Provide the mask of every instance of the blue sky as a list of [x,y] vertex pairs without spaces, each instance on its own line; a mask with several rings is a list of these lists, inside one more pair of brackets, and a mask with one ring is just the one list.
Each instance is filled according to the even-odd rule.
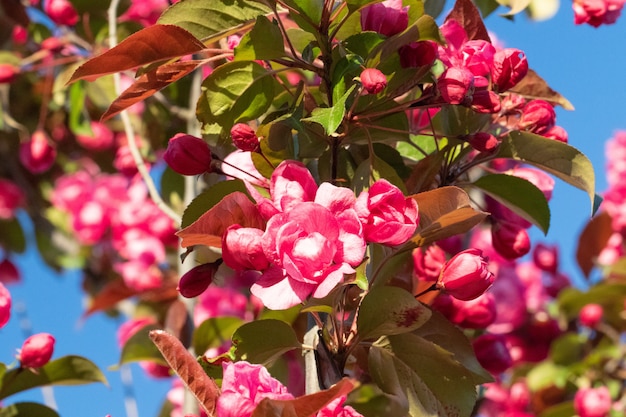
[[[487,26],[506,46],[515,47],[525,51],[530,64],[549,84],[572,102],[576,110],[570,113],[559,108],[557,122],[569,132],[570,144],[585,153],[596,167],[597,189],[602,192],[606,187],[604,176],[604,143],[617,129],[626,128],[626,107],[623,102],[626,91],[626,16],[615,25],[596,28],[585,26],[574,26],[570,2],[563,1],[559,12],[555,18],[544,22],[533,22],[520,15],[514,23],[494,15],[487,20]],[[119,354],[115,339],[115,330],[119,323],[100,314],[81,321],[83,309],[79,272],[70,272],[58,276],[43,266],[35,252],[31,251],[17,260],[24,273],[24,284],[11,287],[15,305],[24,307],[33,332],[50,332],[58,338],[54,358],[69,354],[80,354],[92,360],[105,371],[110,387],[98,384],[81,387],[60,387],[53,390],[62,417],[104,417],[107,413],[114,417],[124,416],[124,393],[119,372],[107,369],[117,362]],[[564,271],[575,277],[581,277],[573,261],[577,237],[590,215],[590,204],[586,194],[558,180],[551,205],[553,218],[550,232],[543,240],[548,243],[558,243],[562,249],[561,256]],[[142,371],[133,365],[133,375],[140,417],[155,417],[170,384],[145,378]],[[25,336],[23,329],[24,322],[15,312],[13,319],[0,332],[0,361],[10,362]],[[21,400],[42,401],[41,390],[32,390],[27,393],[9,398],[6,404]],[[535,229],[532,236],[541,237],[541,233]]]

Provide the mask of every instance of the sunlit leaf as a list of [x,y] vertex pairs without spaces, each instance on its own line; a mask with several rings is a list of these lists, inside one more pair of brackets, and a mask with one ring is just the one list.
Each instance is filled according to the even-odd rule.
[[357,85],[352,85],[341,98],[334,103],[332,107],[324,108],[319,107],[314,109],[310,117],[302,119],[304,121],[314,122],[323,126],[326,133],[328,135],[335,133],[342,122],[346,111],[346,103],[356,86]]
[[550,224],[550,210],[546,199],[542,191],[529,181],[525,179],[511,175],[501,174],[493,174],[483,176],[476,180],[472,185],[481,190],[494,199],[503,204],[521,217],[537,226],[546,234]]
[[26,241],[24,233],[18,220],[15,218],[10,220],[0,219],[0,241],[5,248],[13,252],[22,253],[26,250]]
[[470,205],[469,197],[466,192],[457,187],[443,187],[413,195],[418,204],[420,219],[417,235],[411,240],[419,247],[448,237],[467,232],[486,218],[487,213],[475,210]]
[[192,343],[194,350],[197,354],[202,354],[210,348],[216,348],[222,346],[226,342],[230,341],[235,331],[243,324],[243,320],[238,317],[217,317],[210,318],[201,323],[193,333]]
[[623,314],[624,300],[626,297],[626,285],[625,281],[617,282],[607,282],[595,285],[587,290],[583,291],[575,288],[566,288],[560,292],[557,300],[561,312],[570,320],[574,320],[578,319],[580,311],[584,306],[590,303],[596,303],[602,305],[604,311],[603,320],[614,328],[622,331],[626,330],[626,319]]
[[457,0],[452,10],[446,18],[446,21],[451,19],[455,20],[465,29],[469,39],[472,40],[484,40],[490,42],[490,38],[487,30],[483,22],[479,11],[471,0]]
[[178,232],[176,233],[182,240],[180,245],[184,248],[195,245],[203,245],[221,248],[222,235],[230,225],[238,224],[244,227],[252,227],[264,230],[265,222],[255,205],[250,200],[246,194],[237,191],[227,195],[220,201],[191,224]]
[[596,261],[598,257],[607,244],[613,233],[612,220],[610,215],[606,212],[602,212],[591,218],[579,236],[576,254],[576,260],[585,277],[589,278],[591,272],[596,265]]
[[141,361],[152,361],[161,364],[165,364],[166,363],[158,348],[152,342],[150,335],[151,331],[160,329],[159,325],[146,325],[140,329],[127,340],[122,349],[120,356],[119,364]]
[[174,4],[164,12],[158,20],[159,24],[170,24],[180,26],[208,44],[240,31],[255,20],[257,16],[269,14],[271,10],[260,2],[249,0],[186,0]]
[[513,131],[504,138],[499,148],[498,157],[515,159],[535,166],[586,192],[591,200],[592,214],[597,210],[595,190],[595,174],[590,160],[581,152],[568,144],[527,132]]
[[235,60],[269,60],[285,56],[282,34],[277,24],[270,22],[266,17],[260,16],[257,20],[252,30],[244,35],[235,50]]
[[129,87],[114,101],[102,116],[101,120],[108,120],[127,108],[146,99],[176,81],[187,75],[203,64],[203,61],[178,61],[168,64],[164,64],[149,72],[143,74]]
[[145,28],[131,35],[113,48],[87,61],[76,70],[70,79],[69,83],[82,79],[93,80],[103,75],[128,70],[156,62],[191,54],[201,51],[205,48],[204,44],[187,31],[177,26],[171,25],[154,25]]
[[78,385],[98,382],[107,384],[106,378],[100,370],[94,363],[87,359],[79,356],[65,356],[58,359],[51,361],[41,368],[38,368],[36,373],[28,369],[18,368],[5,373],[2,379],[2,385],[0,389],[0,399],[3,399],[13,394],[33,388],[51,385]]
[[357,321],[358,336],[363,340],[368,339],[376,339],[382,336],[398,334],[409,332],[418,328],[426,322],[431,317],[431,310],[415,299],[413,295],[400,288],[388,286],[379,286],[372,289],[364,298],[360,306]]
[[6,406],[0,408],[0,417],[59,417],[58,413],[54,410],[45,405],[31,402],[19,402],[17,403]]
[[238,359],[246,360],[252,363],[257,363],[267,365],[271,364],[276,358],[288,351],[300,348],[301,344],[298,339],[292,327],[283,321],[272,319],[259,320],[244,324],[234,334],[232,340],[235,347],[235,354]]

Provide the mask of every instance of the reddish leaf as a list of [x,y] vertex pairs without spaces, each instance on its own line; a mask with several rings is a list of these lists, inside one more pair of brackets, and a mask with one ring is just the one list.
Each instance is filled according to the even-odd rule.
[[466,192],[457,187],[442,187],[437,189],[412,195],[419,205],[420,221],[417,235],[411,240],[418,246],[423,246],[438,240],[466,232],[484,220],[488,214],[474,209],[470,205],[470,199]]
[[557,105],[561,105],[566,110],[574,110],[574,106],[563,96],[549,87],[549,86],[536,72],[529,68],[527,75],[514,87],[510,91],[521,95],[530,99],[541,99]]
[[116,115],[125,109],[153,95],[157,92],[190,73],[204,62],[196,59],[192,61],[179,61],[172,63],[162,65],[151,71],[142,75],[113,102],[101,118],[102,122]]
[[595,265],[595,261],[600,253],[605,247],[609,239],[613,232],[612,225],[612,219],[608,213],[602,212],[591,219],[582,232],[579,237],[576,258],[578,264],[585,276],[588,277]]
[[196,360],[185,348],[177,338],[166,332],[161,330],[154,330],[150,332],[150,337],[161,353],[169,365],[181,379],[184,384],[196,398],[206,413],[210,416],[214,416],[216,404],[220,391],[214,380],[207,375],[201,366]]
[[74,82],[81,79],[93,80],[103,75],[124,71],[152,63],[195,53],[201,51],[206,48],[203,43],[185,30],[177,26],[171,25],[161,25],[157,24],[143,29],[131,35],[115,47],[87,61],[76,70],[68,83]]
[[450,14],[446,17],[446,21],[453,18],[456,21],[465,29],[470,40],[483,40],[491,42],[488,32],[483,22],[479,11],[471,0],[457,0]]
[[121,278],[106,284],[104,288],[93,298],[89,307],[83,315],[87,316],[99,311],[106,310],[114,307],[118,302],[131,297],[138,293],[127,286]]
[[326,405],[336,398],[346,395],[353,390],[355,386],[355,382],[347,378],[342,378],[339,382],[329,389],[312,394],[299,397],[292,400],[273,400],[269,398],[263,399],[256,407],[251,417],[309,417],[315,414]]
[[238,224],[244,227],[251,227],[265,230],[265,222],[258,211],[256,207],[244,193],[238,191],[230,194],[225,197],[218,203],[187,227],[176,233],[182,240],[180,245],[184,248],[195,245],[205,245],[220,248],[223,233],[231,225]]

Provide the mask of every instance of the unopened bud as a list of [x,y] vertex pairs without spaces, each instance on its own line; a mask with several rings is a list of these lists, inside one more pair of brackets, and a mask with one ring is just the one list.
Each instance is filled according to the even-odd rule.
[[526,129],[532,132],[540,134],[549,130],[554,126],[556,118],[556,114],[552,105],[544,100],[530,100],[525,106],[522,111],[522,115],[518,125],[519,129]]
[[176,172],[182,175],[200,175],[210,170],[211,160],[211,151],[207,143],[200,138],[191,135],[179,133],[170,139],[166,150],[163,157],[167,164]]
[[438,283],[439,287],[454,298],[465,301],[475,299],[481,295],[491,286],[494,281],[494,275],[488,269],[488,259],[482,256],[482,251],[475,248],[471,248],[458,253],[449,260],[443,267]]
[[586,305],[580,310],[579,317],[580,322],[585,326],[591,328],[595,328],[602,319],[604,312],[603,307],[600,305],[595,303],[591,303]]
[[49,142],[48,135],[42,130],[36,130],[28,141],[21,143],[19,149],[19,159],[23,166],[29,171],[34,174],[42,173],[51,168],[55,161],[56,157],[56,150]]
[[500,112],[501,106],[500,96],[494,92],[490,90],[476,90],[473,95],[472,100],[471,107],[475,112],[479,113],[488,114],[492,114]]
[[13,262],[8,259],[4,259],[0,264],[0,283],[7,284],[12,284],[20,282],[21,280],[20,272]]
[[232,127],[230,132],[233,143],[237,148],[243,151],[254,152],[259,148],[259,139],[256,134],[254,130],[248,125],[244,123],[237,123]]
[[437,87],[444,101],[450,104],[461,104],[467,101],[465,99],[473,93],[474,83],[474,76],[468,69],[457,67],[451,67],[442,73],[437,82]]
[[494,56],[493,66],[491,72],[493,84],[497,87],[497,92],[503,92],[508,90],[518,84],[526,75],[528,71],[528,63],[525,54],[520,50],[512,48],[506,48],[497,52]]
[[188,298],[193,298],[203,293],[212,282],[214,276],[218,265],[214,263],[207,263],[195,267],[187,272],[179,279],[178,290],[183,297]]
[[487,132],[479,132],[467,136],[466,140],[473,148],[480,152],[487,153],[494,153],[500,144],[500,140],[493,135]]
[[510,260],[519,258],[527,254],[530,250],[531,246],[530,239],[526,230],[521,227],[511,223],[504,223],[500,222],[493,225],[491,230],[492,234],[492,244],[498,253],[505,258]]
[[577,391],[574,397],[574,409],[579,417],[607,417],[611,411],[612,405],[611,395],[609,389],[605,386],[601,386],[597,388],[582,388]]
[[513,360],[506,345],[506,341],[503,335],[495,334],[483,334],[474,340],[472,344],[478,361],[485,369],[494,375],[497,375],[507,370],[513,364]]
[[47,333],[40,333],[29,337],[24,342],[19,352],[18,357],[21,363],[21,366],[25,368],[38,368],[47,364],[52,356],[54,350],[55,338],[51,335]]
[[10,180],[4,179],[0,179],[0,219],[12,219],[15,215],[15,211],[25,203],[25,197],[23,192],[17,184]]
[[360,78],[362,84],[366,91],[370,94],[377,94],[384,90],[387,85],[387,79],[385,75],[379,70],[374,68],[367,68],[361,72]]
[[44,9],[45,13],[56,23],[62,25],[73,26],[78,22],[79,18],[76,10],[70,2],[66,0],[50,0],[45,2]]
[[0,282],[0,328],[4,327],[10,318],[12,301],[10,293],[6,287]]

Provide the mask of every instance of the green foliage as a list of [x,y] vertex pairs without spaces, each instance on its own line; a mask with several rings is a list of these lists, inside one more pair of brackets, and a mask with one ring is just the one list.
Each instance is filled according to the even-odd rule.
[[259,320],[244,324],[235,332],[232,339],[235,351],[235,355],[238,360],[246,360],[252,363],[257,363],[269,365],[280,356],[285,353],[292,350],[301,348],[301,345],[292,327],[288,324],[281,320],[271,319]]
[[181,227],[183,228],[188,226],[194,222],[203,214],[220,202],[224,197],[236,191],[237,191],[247,194],[245,186],[243,182],[239,180],[233,180],[231,181],[224,181],[216,183],[195,197],[186,208],[182,216]]
[[30,417],[34,416],[41,417],[59,417],[58,413],[54,410],[44,405],[30,402],[20,402],[0,408],[0,417]]
[[157,348],[151,341],[149,335],[152,330],[156,330],[160,328],[158,325],[146,325],[140,329],[127,340],[122,349],[119,362],[120,365],[133,362],[142,361],[152,361],[165,366],[165,363],[161,354]]
[[245,34],[242,38],[239,44],[235,49],[235,60],[269,60],[283,57],[285,55],[282,35],[276,23],[273,23],[263,16],[258,17],[254,26],[251,31]]
[[211,348],[216,348],[222,346],[224,342],[229,341],[237,329],[243,324],[243,320],[237,317],[232,317],[225,316],[221,317],[210,318],[206,320],[197,327],[193,333],[192,344],[195,352],[201,354]]

